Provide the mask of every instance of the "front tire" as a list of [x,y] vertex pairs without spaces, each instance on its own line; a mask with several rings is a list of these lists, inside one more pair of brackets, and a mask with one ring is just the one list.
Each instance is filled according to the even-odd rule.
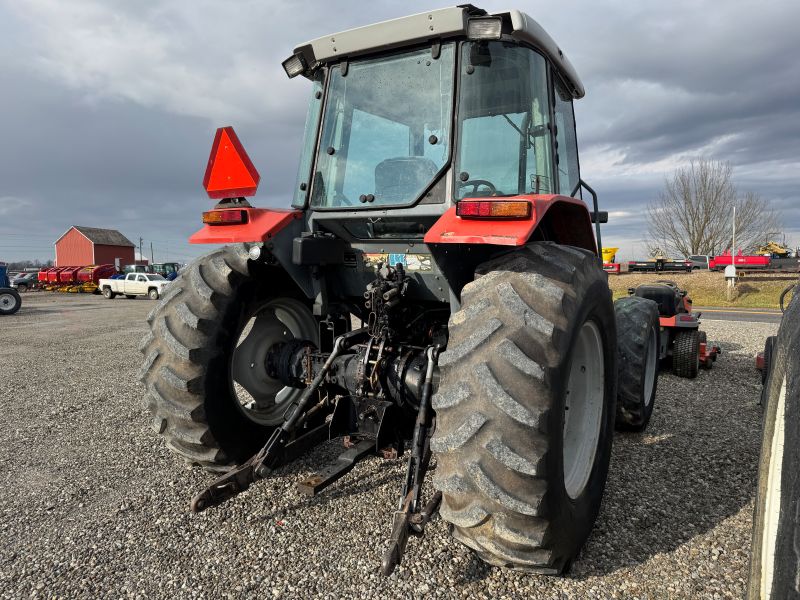
[[766,397],[763,433],[755,507],[748,593],[747,598],[773,600],[800,597],[800,481],[800,471],[797,467],[800,462],[800,362],[796,359],[800,354],[800,302],[794,301],[784,315],[778,335],[771,353],[771,367],[765,383]]
[[13,315],[21,308],[21,299],[18,292],[13,288],[0,288],[0,315]]
[[699,359],[699,350],[701,338],[699,330],[683,330],[676,333],[673,345],[673,371],[676,376],[687,378],[695,378],[698,374],[700,362]]
[[266,374],[265,355],[271,344],[293,338],[318,342],[317,323],[293,282],[279,269],[248,261],[247,248],[239,245],[221,248],[194,261],[170,284],[161,300],[147,318],[151,328],[139,347],[145,356],[141,377],[147,389],[147,403],[153,417],[152,428],[164,437],[169,448],[189,463],[203,466],[211,470],[223,470],[252,456],[265,442],[276,426],[282,422],[284,412],[303,390],[287,389]]
[[430,444],[438,462],[434,484],[443,494],[440,516],[451,525],[452,535],[490,564],[553,575],[567,570],[587,538],[598,513],[608,470],[615,412],[616,336],[613,308],[606,275],[593,252],[541,242],[480,265],[474,281],[463,288],[461,309],[450,317],[448,349],[440,357],[441,381],[433,402],[438,426]]
[[617,430],[642,431],[647,427],[653,411],[657,385],[659,361],[659,338],[660,330],[658,306],[656,302],[640,297],[632,296],[619,299],[614,304],[618,336],[618,390],[616,420]]
[[151,288],[148,292],[148,297],[152,300],[158,300],[159,298],[159,293],[157,289],[153,288]]

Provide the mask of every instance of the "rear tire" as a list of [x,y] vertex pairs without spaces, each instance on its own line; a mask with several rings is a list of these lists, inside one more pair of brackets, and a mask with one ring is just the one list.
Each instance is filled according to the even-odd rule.
[[26,284],[18,284],[17,287],[18,292],[23,293],[27,292],[28,290],[28,285]]
[[[715,359],[713,357],[708,360],[704,362],[700,362],[700,368],[705,370],[709,370],[713,367],[713,363]],[[706,332],[701,330],[699,333],[699,343],[703,344],[707,344],[707,336]]]
[[103,289],[103,294],[106,299],[114,299],[116,295],[117,294],[113,292],[110,287],[107,287]]
[[618,430],[642,431],[646,428],[652,414],[656,393],[659,364],[659,336],[660,330],[658,306],[654,301],[639,297],[632,296],[618,299],[614,305],[618,336],[618,389],[616,419],[616,426]]
[[13,315],[21,308],[21,299],[18,292],[13,288],[0,288],[0,315]]
[[433,402],[438,426],[430,444],[438,462],[434,484],[443,494],[440,515],[451,527],[452,535],[489,564],[554,575],[567,570],[587,538],[598,513],[608,470],[613,432],[616,373],[616,341],[614,313],[606,274],[590,251],[547,243],[539,243],[480,265],[475,280],[463,287],[461,309],[450,316],[448,349],[440,357],[441,381]]
[[762,385],[766,384],[772,359],[772,356],[777,336],[770,336],[766,339],[763,353],[764,359],[764,367],[761,373]]
[[774,600],[800,597],[800,471],[797,467],[800,462],[800,362],[796,359],[800,352],[800,303],[794,301],[785,314],[771,356],[772,366],[765,383],[766,397],[763,433],[755,507],[748,592],[748,598]]
[[673,345],[673,371],[676,376],[687,378],[695,378],[699,370],[699,355],[700,333],[698,330],[684,330],[676,333]]
[[[142,341],[140,348],[145,357],[140,376],[147,389],[147,403],[153,417],[152,428],[164,437],[169,448],[189,463],[203,466],[211,470],[223,470],[252,456],[265,442],[276,426],[282,422],[284,403],[273,402],[274,419],[254,419],[242,404],[232,374],[234,359],[245,343],[238,338],[254,313],[266,304],[280,299],[299,321],[304,318],[303,337],[316,343],[317,324],[307,303],[291,296],[300,296],[291,280],[279,269],[248,261],[247,247],[239,245],[220,248],[194,261],[166,288],[164,296],[148,316],[150,331]],[[262,354],[244,356],[254,381],[269,384],[264,378],[266,371],[264,357],[271,344],[252,342],[246,347]],[[269,330],[285,333],[293,327],[266,322]]]

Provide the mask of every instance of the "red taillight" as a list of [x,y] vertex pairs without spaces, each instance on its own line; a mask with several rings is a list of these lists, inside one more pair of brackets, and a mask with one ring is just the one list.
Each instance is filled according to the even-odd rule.
[[679,318],[680,321],[685,322],[693,321],[694,319],[694,317],[690,315],[681,315]]
[[532,204],[527,201],[485,200],[462,200],[457,203],[456,210],[456,215],[463,218],[490,219],[529,219],[532,215]]
[[247,210],[235,209],[223,209],[204,212],[202,218],[203,223],[213,225],[239,224],[243,224],[248,222]]

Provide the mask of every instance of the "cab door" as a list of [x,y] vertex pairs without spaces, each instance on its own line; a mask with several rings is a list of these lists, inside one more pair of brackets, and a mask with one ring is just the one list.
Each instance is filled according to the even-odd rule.
[[134,293],[141,294],[147,294],[147,289],[148,281],[146,276],[142,274],[138,274],[136,278],[136,292]]
[[559,73],[552,69],[551,74],[553,85],[553,113],[555,136],[554,135],[555,165],[557,177],[558,191],[561,195],[569,196],[578,186],[580,176],[576,130],[572,98],[568,88],[563,82]]

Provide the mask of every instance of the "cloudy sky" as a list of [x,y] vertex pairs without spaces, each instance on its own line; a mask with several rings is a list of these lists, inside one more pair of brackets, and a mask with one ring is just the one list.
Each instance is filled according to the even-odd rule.
[[[286,206],[294,183],[309,84],[303,79],[287,80],[279,64],[297,43],[339,30],[441,6],[447,2],[328,1],[314,0],[299,3],[271,0],[224,2],[208,0],[0,0],[0,260],[53,257],[52,242],[73,224],[117,228],[132,240],[154,245],[157,260],[187,260],[203,250],[184,241],[199,225],[200,213],[211,206],[200,185],[215,127],[233,124],[263,178],[256,201],[260,206]],[[726,1],[561,1],[557,3],[519,1],[516,6],[537,19],[561,45],[581,75],[588,93],[576,106],[583,177],[595,187],[612,218],[603,233],[606,245],[620,246],[623,259],[641,253],[646,228],[642,209],[661,189],[666,174],[696,156],[731,161],[738,187],[760,193],[781,211],[790,243],[800,244],[800,4],[795,0]],[[481,4],[490,11],[509,8],[505,0]]]

